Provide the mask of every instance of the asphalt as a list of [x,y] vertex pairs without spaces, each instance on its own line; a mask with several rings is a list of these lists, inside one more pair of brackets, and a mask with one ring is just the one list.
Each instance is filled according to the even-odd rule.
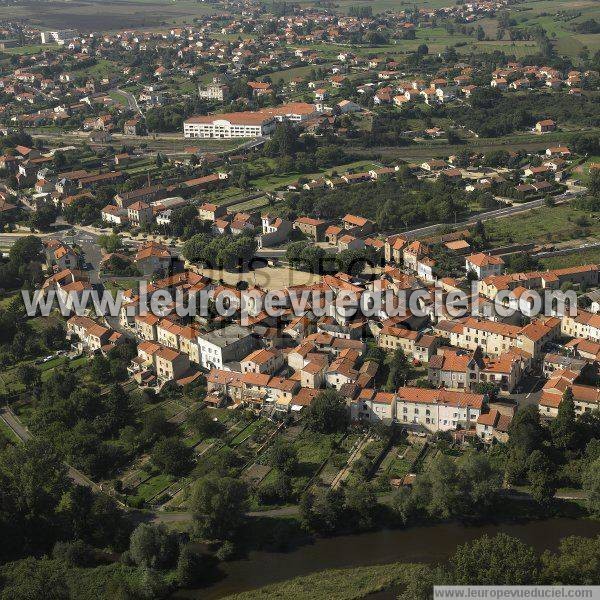
[[[492,219],[505,217],[521,213],[527,212],[544,205],[545,199],[540,199],[497,209],[479,214],[472,217],[467,220],[455,223],[455,227],[465,227],[473,225],[478,221],[483,222]],[[437,224],[405,231],[401,235],[410,239],[415,238],[422,237],[434,234],[440,226],[446,225],[449,223],[439,223]],[[556,197],[555,200],[559,203],[568,201],[584,192],[584,189],[571,191]]]
[[[23,443],[33,438],[33,436],[9,407],[4,407],[0,409],[0,418],[15,434]],[[92,481],[82,473],[73,467],[65,463],[68,469],[68,476],[73,483],[90,488],[94,491],[101,491],[101,487]]]

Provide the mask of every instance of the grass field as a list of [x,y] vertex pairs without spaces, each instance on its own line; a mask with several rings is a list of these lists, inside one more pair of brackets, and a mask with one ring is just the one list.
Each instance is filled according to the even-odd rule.
[[[592,214],[577,210],[567,205],[553,207],[542,207],[517,216],[486,221],[485,228],[494,245],[499,246],[514,242],[528,242],[545,243],[558,242],[582,237],[581,232],[587,236],[600,235],[600,221],[597,214]],[[585,218],[589,224],[589,227],[581,227],[576,223],[580,218]]]
[[585,264],[600,264],[600,248],[594,248],[587,250],[582,250],[568,254],[540,259],[541,264],[546,268],[550,269],[563,268],[582,265]]
[[367,597],[371,594],[378,598],[377,593],[393,588],[396,594],[392,594],[388,597],[396,597],[399,588],[414,575],[415,565],[396,563],[390,564],[339,570],[328,570],[302,577],[298,577],[287,581],[232,596],[227,596],[228,600],[261,600],[271,598],[276,598],[280,600],[295,600],[299,598],[306,598],[312,600],[350,600]]

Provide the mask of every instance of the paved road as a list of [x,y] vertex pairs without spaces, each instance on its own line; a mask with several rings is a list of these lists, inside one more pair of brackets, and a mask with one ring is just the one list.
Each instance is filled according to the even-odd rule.
[[132,110],[138,113],[143,116],[143,114],[134,95],[124,90],[117,88],[115,91],[124,96],[128,103],[128,107]]
[[[16,435],[23,443],[33,438],[33,436],[17,417],[11,409],[7,407],[0,408],[0,418]],[[68,469],[68,476],[75,484],[91,488],[94,491],[99,491],[102,489],[82,473],[73,467],[65,463]]]
[[[500,218],[526,212],[544,205],[544,199],[539,199],[528,202],[498,209],[479,214],[465,221],[459,222],[454,225],[457,227],[464,227],[473,225],[478,221],[485,221],[496,218]],[[435,234],[439,227],[449,223],[440,223],[437,224],[411,230],[401,233],[402,236],[411,239]],[[554,198],[558,203],[567,202],[575,197],[584,193],[581,189],[576,191],[568,192],[559,196]]]

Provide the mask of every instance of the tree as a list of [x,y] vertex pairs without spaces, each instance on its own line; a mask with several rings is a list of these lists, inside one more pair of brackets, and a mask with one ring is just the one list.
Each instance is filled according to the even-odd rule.
[[587,494],[587,504],[590,511],[595,514],[600,514],[600,459],[596,459],[588,465],[583,474],[582,480],[583,488]]
[[41,382],[41,374],[40,370],[31,364],[26,363],[21,365],[17,369],[17,377],[20,382],[28,389],[32,389],[38,387]]
[[165,569],[173,566],[178,557],[179,551],[179,546],[177,534],[169,532],[162,524],[158,526],[142,523],[131,534],[129,551],[131,558],[136,565],[146,569]]
[[314,431],[322,433],[332,433],[340,431],[345,431],[348,425],[348,411],[344,399],[336,389],[328,389],[318,393],[311,404],[306,418],[307,426]]
[[531,485],[530,490],[532,497],[539,503],[543,505],[548,505],[552,500],[557,488],[556,484],[555,467],[545,454],[540,450],[534,450],[528,459],[527,464],[528,478]]
[[459,546],[450,561],[450,568],[451,580],[454,585],[527,585],[535,583],[538,571],[538,562],[534,550],[518,539],[501,533],[493,537],[485,535],[469,543]]
[[387,381],[386,382],[386,390],[390,392],[394,392],[401,386],[406,384],[411,372],[411,368],[406,356],[401,348],[397,348],[389,355],[386,362],[389,368]]
[[152,450],[151,457],[152,463],[159,468],[162,472],[175,476],[181,476],[188,472],[192,464],[193,449],[184,444],[179,438],[172,437],[159,440],[154,446]]
[[225,426],[216,418],[211,416],[209,411],[205,409],[196,410],[188,419],[187,423],[201,438],[217,438],[222,436],[225,431]]
[[600,575],[600,537],[591,538],[574,536],[561,539],[557,553],[546,551],[541,556],[542,569],[541,582],[548,585],[597,585]]
[[117,234],[113,233],[108,235],[100,235],[97,240],[98,245],[108,253],[113,253],[117,251],[122,246],[121,237]]
[[55,561],[45,558],[38,560],[30,557],[26,559],[12,563],[3,572],[3,585],[0,594],[0,600],[68,600],[72,597],[65,578],[64,568]]
[[499,496],[502,483],[502,474],[492,464],[488,456],[475,452],[468,452],[459,460],[459,483],[462,498],[465,503],[465,514],[479,515],[486,516],[492,513]]
[[243,482],[229,477],[219,477],[215,475],[209,475],[197,481],[193,487],[190,507],[194,514],[194,518],[203,536],[209,539],[231,539],[237,532],[244,519],[248,495],[247,488]]
[[579,434],[572,388],[567,387],[564,392],[558,410],[557,416],[551,424],[550,429],[552,440],[555,446],[564,450],[574,450],[578,445]]
[[17,239],[10,249],[9,254],[9,259],[14,262],[21,263],[26,263],[40,259],[43,248],[40,238],[33,236],[25,236]]
[[527,406],[519,409],[516,413],[511,423],[509,430],[509,445],[514,448],[515,447],[521,448],[527,455],[531,454],[534,450],[540,448],[545,437],[545,433],[540,423],[540,419],[539,412],[536,407],[532,405]]
[[93,548],[81,540],[77,540],[70,542],[57,542],[54,547],[52,553],[52,557],[70,566],[83,567],[88,567],[94,565],[94,552]]
[[100,354],[95,354],[91,361],[90,368],[90,372],[94,380],[99,383],[102,383],[110,379],[110,364],[107,358]]
[[368,529],[372,528],[375,522],[376,509],[378,505],[376,496],[374,490],[370,485],[364,483],[353,487],[348,488],[345,493],[345,502],[346,510],[350,513],[360,529]]
[[57,214],[56,210],[51,206],[45,205],[40,207],[37,211],[31,213],[27,223],[31,228],[41,230],[46,230],[55,222]]
[[270,465],[283,473],[289,475],[293,473],[297,467],[298,463],[298,454],[295,447],[288,443],[277,441],[271,449],[269,459]]
[[151,443],[161,437],[165,437],[170,435],[172,429],[161,409],[156,410],[148,411],[143,418],[143,426],[141,434],[144,439]]
[[201,555],[189,546],[184,546],[181,550],[177,563],[176,572],[177,583],[183,588],[196,586],[202,582],[206,576],[206,564]]

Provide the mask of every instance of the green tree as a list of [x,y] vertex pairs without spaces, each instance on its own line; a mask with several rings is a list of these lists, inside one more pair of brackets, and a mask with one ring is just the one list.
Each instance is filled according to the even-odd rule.
[[66,468],[61,457],[48,442],[38,439],[32,439],[24,444],[10,447],[0,453],[0,519],[4,535],[4,542],[0,550],[0,557],[9,558],[24,553],[49,551],[60,528],[56,513],[62,498],[69,487]]
[[588,465],[583,474],[582,481],[584,491],[587,493],[587,504],[590,511],[595,514],[600,514],[600,459],[596,459]]
[[408,379],[409,379],[412,369],[406,356],[401,348],[396,348],[390,355],[389,353],[386,363],[389,369],[385,389],[390,392],[394,392],[401,386],[406,385]]
[[3,570],[3,585],[0,594],[0,600],[70,600],[71,596],[65,577],[64,567],[56,561],[45,558],[38,560],[31,557],[11,564],[8,568]]
[[528,456],[535,450],[540,448],[545,438],[545,433],[543,428],[540,423],[540,418],[538,408],[532,405],[527,406],[519,409],[516,413],[511,423],[509,430],[509,445],[514,448],[516,447],[521,448]]
[[555,473],[556,468],[541,450],[534,450],[527,460],[527,469],[531,495],[538,502],[543,505],[548,505],[552,500],[557,489]]
[[136,565],[146,569],[165,569],[173,566],[178,557],[179,551],[179,546],[177,534],[170,532],[162,525],[155,526],[150,524],[142,523],[131,534],[129,551],[131,558]]
[[193,449],[186,445],[178,438],[173,437],[159,440],[154,446],[152,450],[151,457],[152,463],[163,472],[175,476],[180,476],[185,474],[190,470],[192,463]]
[[373,488],[368,484],[364,483],[353,487],[349,487],[345,493],[345,507],[352,517],[353,521],[363,530],[372,528],[375,524],[376,510],[378,505],[376,496]]
[[184,588],[196,586],[203,582],[208,575],[205,562],[199,553],[189,546],[184,546],[181,550],[177,563],[176,570],[176,577],[179,585]]
[[222,436],[225,431],[225,426],[216,417],[212,417],[209,410],[204,409],[200,409],[193,412],[187,420],[187,424],[202,438],[217,438]]
[[272,447],[269,456],[269,463],[275,468],[288,475],[292,474],[296,469],[298,465],[298,454],[296,448],[290,444],[280,441],[276,441]]
[[533,549],[518,539],[501,533],[493,537],[485,535],[469,543],[459,546],[450,561],[450,575],[452,583],[456,585],[529,585],[536,582],[538,570],[538,560]]
[[311,404],[308,411],[306,419],[307,426],[314,431],[322,433],[332,433],[346,430],[349,421],[348,410],[344,400],[340,393],[334,389],[327,389],[318,393]]
[[579,439],[573,392],[571,387],[567,387],[564,392],[562,399],[559,405],[557,417],[552,422],[550,428],[553,444],[559,448],[565,450],[574,450],[578,445]]
[[233,538],[244,519],[248,495],[246,486],[239,480],[227,477],[219,477],[215,475],[209,475],[197,481],[193,487],[190,505],[197,525],[202,535],[207,538],[224,540]]
[[98,245],[108,253],[114,253],[122,247],[122,242],[120,236],[117,234],[113,233],[108,235],[100,235],[97,240]]
[[558,552],[545,551],[541,558],[542,567],[541,582],[547,585],[597,585],[600,578],[600,536],[592,538],[573,536],[561,539]]

